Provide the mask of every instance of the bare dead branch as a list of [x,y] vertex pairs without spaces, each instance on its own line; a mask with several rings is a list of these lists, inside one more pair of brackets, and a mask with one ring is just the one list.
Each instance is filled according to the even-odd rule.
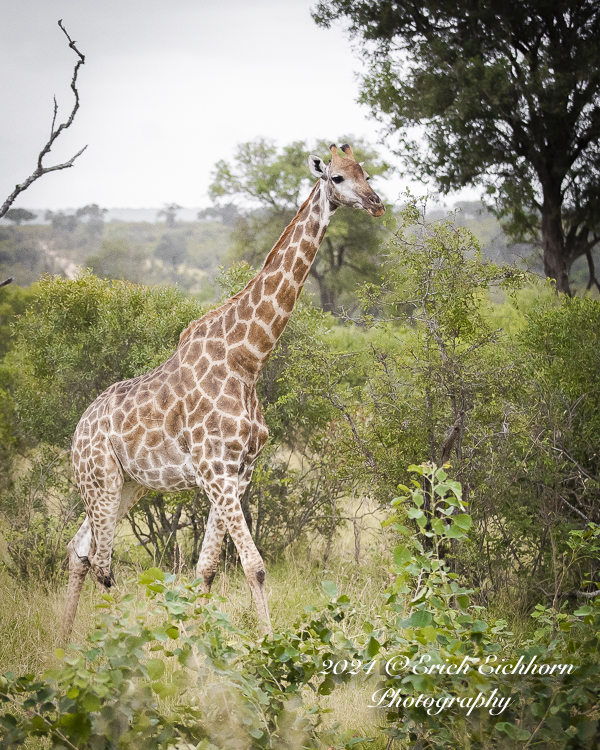
[[0,287],[6,286],[14,281],[14,277],[9,277],[9,278],[0,283]]
[[72,124],[79,108],[80,103],[77,85],[77,79],[80,67],[85,63],[85,57],[77,48],[75,43],[70,37],[61,20],[57,23],[69,41],[69,46],[77,55],[79,59],[75,65],[71,82],[71,87],[75,100],[71,113],[66,121],[56,126],[58,110],[56,99],[54,97],[54,109],[49,140],[39,153],[36,168],[30,176],[25,179],[22,183],[18,184],[0,208],[0,218],[4,216],[18,196],[28,188],[31,184],[44,175],[54,171],[70,168],[87,147],[85,146],[69,160],[63,163],[47,167],[43,165],[43,159],[50,152],[52,147],[62,132],[69,128]]

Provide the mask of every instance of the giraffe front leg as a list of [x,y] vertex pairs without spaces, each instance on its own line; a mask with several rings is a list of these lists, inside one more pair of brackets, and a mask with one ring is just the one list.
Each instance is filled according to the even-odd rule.
[[[240,498],[250,479],[252,472],[251,467],[246,476],[242,479],[234,477],[218,480],[211,484],[211,499],[215,511],[225,522],[229,533],[237,549],[244,572],[256,606],[261,629],[264,635],[272,632],[265,586],[266,574],[264,562],[252,538],[242,510]],[[218,487],[220,491],[214,490]]]
[[235,544],[255,603],[262,634],[272,634],[272,630],[265,588],[266,573],[264,562],[252,538],[245,520],[239,499],[236,498],[232,509],[228,508],[227,521],[227,528],[231,537]]
[[212,506],[207,527],[207,537],[210,528],[212,535],[212,544],[204,542],[197,570],[198,576],[204,578],[204,592],[209,590],[218,562],[220,548],[225,529],[228,531],[235,545],[256,606],[261,629],[264,634],[272,632],[265,587],[266,572],[263,560],[250,534],[242,509],[240,499],[252,475],[252,467],[249,467],[241,477],[232,470],[228,476],[215,477],[211,472],[205,477],[200,476],[198,482],[205,490]]
[[200,554],[197,565],[196,572],[197,577],[204,579],[201,588],[201,593],[210,593],[211,588],[216,572],[219,560],[222,542],[226,529],[226,524],[224,520],[218,516],[214,507],[211,507]]

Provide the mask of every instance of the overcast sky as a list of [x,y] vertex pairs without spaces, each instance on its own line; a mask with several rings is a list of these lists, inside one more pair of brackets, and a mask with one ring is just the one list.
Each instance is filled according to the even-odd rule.
[[[70,83],[75,57],[56,22],[61,19],[87,61],[80,71],[81,108],[73,126],[59,141],[46,163],[66,160],[87,143],[89,147],[72,168],[43,177],[18,199],[14,206],[57,209],[96,203],[103,207],[157,207],[169,201],[188,207],[209,205],[207,190],[216,160],[232,158],[236,144],[262,136],[275,139],[281,147],[294,140],[337,139],[348,132],[376,143],[379,126],[356,101],[359,92],[355,73],[361,67],[342,28],[321,29],[311,20],[311,0],[76,0],[6,0],[0,30],[0,67],[2,75],[0,142],[0,197],[4,197],[34,169],[38,152],[48,136],[52,114],[52,96],[56,95],[60,113],[66,118],[72,105]],[[406,181],[397,178],[379,186],[388,199],[395,200]]]

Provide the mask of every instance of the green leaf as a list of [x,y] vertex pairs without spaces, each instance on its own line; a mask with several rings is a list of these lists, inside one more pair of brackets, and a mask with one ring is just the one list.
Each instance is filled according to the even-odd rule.
[[282,654],[278,657],[278,661],[284,663],[298,656],[299,654],[298,650],[288,645],[284,650]]
[[446,537],[452,539],[464,539],[466,536],[466,532],[453,522],[450,527],[445,533]]
[[178,690],[177,686],[172,683],[156,682],[152,684],[152,689],[158,694],[160,698],[164,699],[169,697],[175,694]]
[[465,513],[454,515],[452,517],[452,522],[456,524],[460,528],[465,531],[468,531],[472,526],[472,520],[470,515]]
[[155,581],[164,581],[165,575],[163,571],[158,568],[152,567],[142,572],[138,579],[140,584],[146,584],[151,583]]
[[336,599],[338,595],[337,587],[335,583],[331,581],[322,581],[321,584],[324,591],[327,596],[332,599]]
[[329,673],[320,685],[317,692],[321,695],[329,695],[335,688],[335,682]]
[[401,622],[401,626],[404,628],[422,628],[430,624],[433,618],[430,612],[423,610],[418,610],[413,612],[410,618]]
[[515,740],[526,741],[531,737],[531,733],[527,729],[522,729],[508,722],[499,722],[496,726],[497,731],[503,732],[510,738]]
[[89,713],[95,712],[100,710],[102,704],[99,696],[92,693],[86,693],[81,700],[81,705],[84,710]]
[[173,684],[178,688],[182,689],[184,688],[193,686],[196,682],[196,678],[188,672],[182,669],[179,669],[173,673],[172,680]]
[[405,546],[399,546],[394,549],[394,565],[401,566],[408,562],[412,559],[412,554],[410,550]]
[[146,667],[150,680],[155,681],[160,679],[164,673],[165,669],[165,662],[161,659],[152,658],[147,660]]

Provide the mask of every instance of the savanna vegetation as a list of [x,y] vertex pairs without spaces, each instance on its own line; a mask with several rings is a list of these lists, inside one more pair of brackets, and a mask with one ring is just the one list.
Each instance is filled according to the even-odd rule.
[[[59,167],[42,168],[42,158],[78,111],[78,62],[73,73],[74,110],[40,154],[38,168],[1,207],[0,277],[15,276],[19,284],[0,287],[0,749],[59,750],[286,748],[592,750],[600,745],[600,306],[593,254],[598,242],[598,147],[597,3],[453,3],[322,0],[313,11],[318,24],[346,21],[368,63],[361,97],[386,124],[405,161],[445,192],[470,183],[486,186],[493,206],[465,202],[455,217],[429,211],[413,198],[378,224],[356,212],[338,212],[328,232],[303,297],[259,381],[270,437],[242,503],[246,519],[268,568],[268,588],[274,633],[261,637],[233,545],[225,543],[219,575],[211,597],[199,596],[194,570],[210,506],[203,492],[149,493],[129,514],[117,536],[113,560],[117,585],[101,597],[88,579],[71,644],[60,643],[57,634],[65,587],[64,551],[84,512],[69,468],[68,443],[83,409],[110,384],[147,371],[170,355],[188,322],[244,286],[296,209],[305,186],[306,143],[278,148],[265,138],[240,145],[232,163],[218,162],[210,191],[214,204],[191,223],[178,220],[179,205],[164,204],[161,224],[109,222],[99,205],[45,215],[45,225],[12,203],[30,182]],[[353,139],[356,155],[376,179],[391,169],[368,144]],[[423,149],[409,138],[415,124],[427,125]],[[548,284],[532,273],[537,245]]]
[[[113,381],[143,372],[168,356],[189,319],[200,316],[206,304],[169,286],[142,286],[81,271],[74,279],[45,275],[31,289],[2,288],[2,396],[3,471],[1,479],[2,555],[3,622],[2,747],[323,747],[505,747],[592,748],[598,740],[599,515],[598,300],[561,296],[520,268],[483,259],[476,236],[452,218],[428,221],[420,204],[410,200],[381,256],[379,278],[362,285],[356,318],[343,322],[302,300],[260,380],[261,396],[271,436],[244,501],[247,518],[268,566],[275,635],[259,639],[254,612],[231,545],[224,547],[221,576],[210,601],[197,597],[193,573],[209,505],[201,492],[147,495],[124,522],[115,548],[116,590],[101,598],[88,582],[72,646],[58,643],[56,634],[64,588],[63,551],[83,512],[68,468],[68,441],[84,406]],[[222,294],[229,297],[255,272],[244,262],[219,277]],[[527,665],[533,660],[541,668],[531,674],[491,672],[498,664]],[[468,656],[469,674],[455,672]]]

